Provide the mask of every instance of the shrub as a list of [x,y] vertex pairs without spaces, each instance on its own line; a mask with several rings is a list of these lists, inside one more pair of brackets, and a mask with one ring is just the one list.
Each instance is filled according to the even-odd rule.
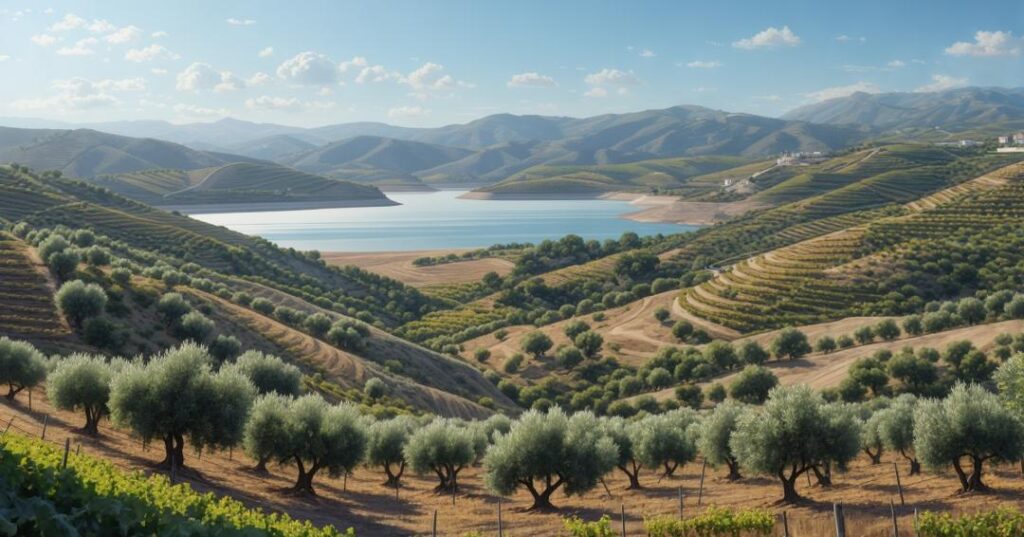
[[922,335],[924,329],[922,323],[922,319],[920,315],[910,315],[903,320],[902,325],[903,331],[912,336]]
[[180,339],[193,341],[197,343],[201,343],[205,341],[214,329],[214,322],[198,311],[192,311],[181,317],[175,330],[175,332]]
[[707,393],[707,398],[711,401],[715,403],[719,403],[725,400],[727,396],[727,392],[725,386],[720,383],[714,383],[708,388]]
[[370,334],[369,328],[366,325],[359,322],[345,319],[342,319],[335,322],[327,333],[326,337],[329,342],[347,351],[361,353],[366,351],[366,339]]
[[50,255],[47,260],[47,265],[58,281],[65,281],[75,273],[80,262],[80,257],[76,252],[69,250],[57,252]]
[[670,315],[669,310],[663,307],[659,307],[654,311],[653,316],[659,323],[663,323],[669,319]]
[[121,326],[106,317],[101,316],[89,319],[84,323],[83,338],[86,343],[95,347],[115,351],[119,349],[125,342],[127,335],[121,328]]
[[756,341],[752,340],[748,340],[739,346],[737,353],[738,357],[743,363],[753,365],[758,365],[762,364],[768,360],[769,356],[768,352]]
[[175,323],[183,316],[192,310],[191,306],[180,293],[172,292],[164,294],[157,303],[156,310],[163,318],[168,325]]
[[816,351],[826,354],[833,352],[837,346],[835,339],[830,336],[825,335],[827,336],[823,336],[816,341],[814,347]]
[[86,318],[97,316],[104,311],[107,301],[107,295],[101,286],[92,283],[87,284],[79,279],[63,284],[56,294],[56,302],[73,325],[80,328]]
[[593,358],[599,355],[602,346],[604,341],[601,335],[592,331],[586,331],[577,335],[574,339],[575,346],[588,358]]
[[885,341],[891,341],[897,339],[901,334],[901,330],[895,321],[891,319],[885,319],[876,324],[873,329],[873,333]]
[[332,324],[330,319],[327,315],[318,312],[311,315],[306,318],[303,324],[305,330],[315,337],[322,338],[330,329]]
[[547,351],[550,350],[553,344],[550,338],[542,332],[538,331],[534,331],[524,335],[520,343],[520,348],[525,352],[534,355],[535,358],[542,359]]
[[378,378],[371,378],[364,384],[364,394],[374,402],[384,396],[386,392],[386,386],[383,381]]
[[804,333],[792,327],[788,327],[781,330],[771,344],[771,353],[778,359],[786,358],[793,360],[801,357],[810,352],[811,348]]
[[479,348],[474,351],[474,357],[478,362],[482,363],[486,362],[490,359],[491,355],[491,351],[485,348]]
[[583,353],[577,348],[573,346],[565,346],[558,349],[556,353],[556,360],[559,366],[567,369],[571,369],[582,362],[584,358]]
[[517,372],[520,368],[524,360],[524,356],[520,353],[515,353],[503,363],[503,372],[511,374]]
[[694,330],[693,324],[685,320],[680,320],[675,323],[672,328],[672,334],[678,341],[685,342],[693,334]]
[[690,384],[682,384],[675,389],[675,398],[681,403],[693,409],[699,409],[703,402],[703,393],[698,385]]
[[580,334],[589,330],[590,326],[585,322],[581,320],[576,320],[567,324],[564,329],[565,335],[571,340],[575,339]]
[[844,334],[838,337],[836,341],[839,348],[843,349],[852,347],[855,345],[855,341],[849,336]]
[[740,372],[730,386],[729,395],[738,401],[750,404],[762,404],[766,399],[771,389],[778,385],[778,379],[770,370],[761,366],[750,365]]
[[252,309],[264,315],[271,315],[276,308],[273,303],[269,300],[264,298],[256,298],[251,301],[250,306]]
[[873,328],[870,326],[863,326],[858,328],[854,332],[854,338],[858,344],[864,345],[872,343],[876,337]]
[[130,283],[132,272],[125,268],[116,268],[111,271],[110,275],[112,281],[123,287],[127,287]]
[[241,350],[241,342],[233,336],[220,334],[215,337],[213,341],[209,344],[209,353],[219,364],[236,358]]

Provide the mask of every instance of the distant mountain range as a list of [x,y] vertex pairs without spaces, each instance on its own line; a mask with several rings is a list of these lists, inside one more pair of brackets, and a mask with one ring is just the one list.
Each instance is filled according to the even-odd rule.
[[828,100],[796,109],[784,115],[784,119],[834,125],[857,125],[883,131],[899,129],[918,129],[937,128],[952,131],[1011,129],[1024,127],[1024,88],[962,88],[933,93],[893,93],[871,94],[860,92],[845,97]]
[[227,119],[214,122],[177,125],[161,121],[132,121],[91,124],[90,129],[55,130],[69,125],[39,120],[0,118],[0,124],[48,129],[0,129],[0,161],[18,161],[38,169],[59,169],[68,175],[86,177],[142,171],[155,168],[191,170],[241,162],[273,162],[312,174],[394,188],[428,189],[439,185],[490,185],[538,167],[595,166],[713,155],[753,159],[790,151],[830,151],[875,138],[945,136],[952,132],[1009,129],[1024,125],[1024,89],[966,88],[934,93],[857,94],[798,108],[778,119],[690,106],[581,118],[496,114],[467,123],[434,128],[411,128],[368,122],[305,128]]

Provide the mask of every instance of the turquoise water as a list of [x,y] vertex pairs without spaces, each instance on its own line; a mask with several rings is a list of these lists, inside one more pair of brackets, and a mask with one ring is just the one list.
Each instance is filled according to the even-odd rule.
[[545,239],[556,239],[571,233],[590,239],[618,238],[623,232],[632,231],[640,235],[669,234],[692,230],[697,226],[635,222],[618,217],[641,208],[622,201],[594,200],[526,200],[502,201],[457,199],[463,191],[439,191],[427,193],[390,193],[389,197],[402,205],[383,207],[319,209],[293,211],[200,214],[193,217],[212,224],[221,225],[246,234],[261,236],[282,246],[305,250],[362,252],[484,247],[499,243],[522,242],[538,242]]

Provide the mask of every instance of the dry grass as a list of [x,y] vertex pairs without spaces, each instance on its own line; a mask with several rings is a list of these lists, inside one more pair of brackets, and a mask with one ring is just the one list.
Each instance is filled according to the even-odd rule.
[[[697,502],[701,466],[697,463],[688,464],[677,477],[661,480],[652,472],[642,473],[643,491],[625,491],[626,481],[617,470],[605,479],[611,495],[601,487],[580,497],[555,496],[558,513],[528,513],[529,499],[524,492],[502,501],[505,535],[560,536],[562,516],[576,515],[592,521],[607,513],[615,518],[617,527],[620,505],[626,508],[628,535],[641,535],[644,517],[677,515],[679,490],[684,494],[684,512],[691,515],[709,506],[767,508],[779,513],[785,508],[793,537],[832,535],[831,503],[843,501],[847,514],[849,535],[859,537],[890,535],[889,501],[896,502],[904,535],[910,535],[912,510],[975,511],[1002,505],[1024,506],[1024,479],[1015,465],[1004,465],[986,474],[993,494],[958,496],[955,475],[926,474],[912,478],[902,475],[907,506],[900,508],[892,462],[897,459],[886,453],[883,465],[871,466],[861,457],[848,473],[835,475],[835,485],[829,489],[810,486],[801,478],[798,489],[808,500],[797,506],[780,506],[775,503],[781,493],[779,485],[769,478],[749,477],[735,483],[727,481],[721,471],[708,468],[700,507]],[[297,498],[281,492],[291,484],[293,470],[289,467],[272,467],[270,475],[261,478],[247,470],[253,463],[236,451],[230,458],[228,453],[186,454],[186,464],[195,472],[186,478],[198,490],[230,495],[252,506],[284,511],[315,523],[355,528],[358,536],[428,535],[434,510],[438,512],[439,535],[453,536],[476,530],[485,535],[496,535],[497,498],[483,488],[480,468],[468,468],[459,476],[464,490],[454,499],[432,493],[434,483],[429,477],[407,476],[396,500],[394,489],[382,487],[383,473],[377,469],[360,468],[346,480],[317,477],[317,498]],[[157,445],[145,450],[137,440],[103,422],[99,439],[81,436],[74,430],[83,420],[78,414],[54,411],[37,388],[31,413],[27,408],[27,395],[21,395],[14,404],[2,400],[0,418],[5,426],[11,415],[16,417],[12,430],[37,437],[42,433],[44,416],[48,416],[46,439],[59,445],[70,436],[73,450],[81,443],[84,452],[111,460],[122,468],[148,470],[163,457]]]
[[417,266],[412,263],[417,258],[428,256],[439,256],[451,253],[460,253],[466,250],[446,250],[442,251],[384,252],[349,253],[333,252],[323,254],[324,260],[331,264],[342,266],[351,265],[394,279],[415,287],[423,287],[456,283],[477,282],[488,272],[495,272],[502,276],[508,274],[514,266],[514,262],[501,258],[489,258],[448,263],[432,266]]

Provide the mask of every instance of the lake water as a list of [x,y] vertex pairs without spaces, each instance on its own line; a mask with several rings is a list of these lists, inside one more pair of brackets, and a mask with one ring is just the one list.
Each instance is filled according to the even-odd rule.
[[538,242],[545,239],[556,239],[568,234],[576,234],[588,239],[618,238],[623,232],[632,231],[640,235],[669,234],[692,230],[697,226],[635,222],[618,216],[641,209],[627,202],[606,200],[466,200],[458,198],[464,191],[439,191],[426,193],[388,193],[389,197],[402,205],[382,207],[319,209],[288,211],[196,214],[193,218],[248,234],[261,236],[282,246],[305,250],[361,252],[474,248],[513,242]]

